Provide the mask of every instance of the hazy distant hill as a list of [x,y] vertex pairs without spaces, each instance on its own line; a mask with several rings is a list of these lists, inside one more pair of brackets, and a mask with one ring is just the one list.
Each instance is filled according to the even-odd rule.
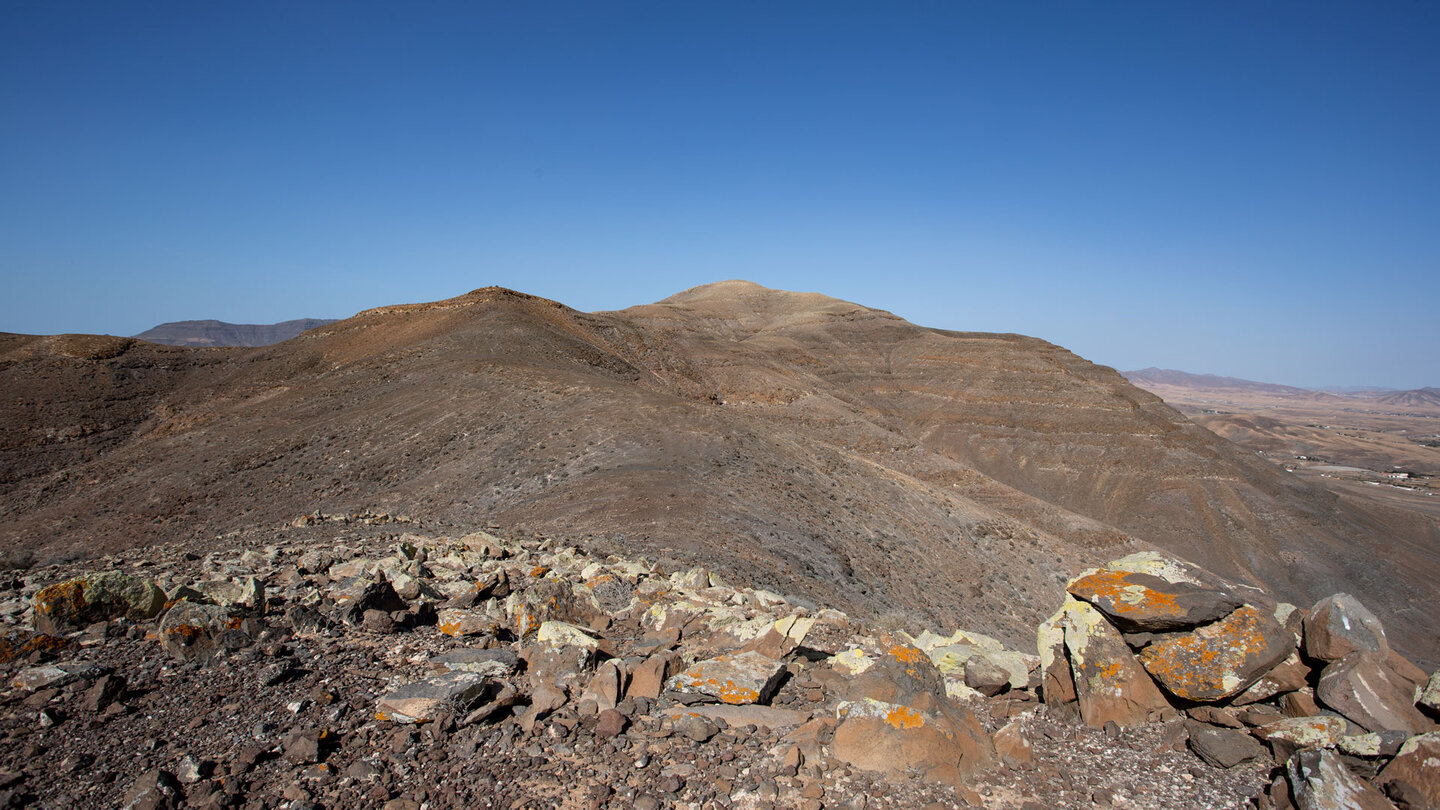
[[1440,388],[1431,387],[1407,391],[1401,391],[1379,397],[1375,401],[1389,406],[1420,409],[1440,409]]
[[1208,374],[1197,374],[1171,369],[1152,368],[1121,372],[1128,380],[1143,387],[1162,385],[1218,390],[1237,390],[1283,396],[1313,397],[1317,392],[1308,389]]
[[305,318],[273,324],[236,324],[215,320],[195,320],[163,323],[135,336],[139,339],[167,345],[200,347],[215,346],[249,347],[270,345],[288,340],[308,330],[333,323],[334,319]]

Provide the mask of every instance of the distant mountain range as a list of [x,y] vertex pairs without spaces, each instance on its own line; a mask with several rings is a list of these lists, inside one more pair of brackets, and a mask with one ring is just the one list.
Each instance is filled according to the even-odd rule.
[[196,347],[250,347],[270,345],[291,339],[308,330],[333,323],[334,319],[305,318],[272,324],[236,324],[215,320],[194,320],[163,323],[134,336],[141,340],[168,345]]
[[1122,372],[1123,376],[1138,386],[1151,390],[1166,386],[1199,391],[1240,393],[1313,401],[1325,399],[1342,400],[1364,400],[1368,408],[1378,405],[1407,410],[1423,410],[1440,409],[1440,388],[1428,387],[1406,391],[1377,388],[1343,388],[1311,389],[1267,383],[1209,374],[1196,374],[1177,370],[1152,368]]

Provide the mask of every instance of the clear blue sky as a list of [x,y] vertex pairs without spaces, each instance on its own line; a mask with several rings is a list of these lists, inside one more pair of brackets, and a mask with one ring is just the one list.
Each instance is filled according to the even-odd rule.
[[652,301],[693,285],[728,278],[821,292],[884,308],[927,326],[1034,334],[1121,369],[1154,365],[1300,385],[1440,386],[1440,2],[846,3],[96,2],[0,1],[0,331],[136,333],[162,321],[205,318],[242,322],[346,316],[368,306],[442,298],[498,283],[593,311]]

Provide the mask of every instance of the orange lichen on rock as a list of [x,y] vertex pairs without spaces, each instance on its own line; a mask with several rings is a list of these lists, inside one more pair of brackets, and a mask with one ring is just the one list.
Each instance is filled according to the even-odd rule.
[[894,645],[889,649],[889,654],[897,660],[904,664],[911,665],[918,663],[925,658],[925,654],[920,650],[912,646],[902,645]]
[[897,729],[917,728],[924,725],[924,718],[919,712],[906,706],[895,706],[886,712],[885,722]]

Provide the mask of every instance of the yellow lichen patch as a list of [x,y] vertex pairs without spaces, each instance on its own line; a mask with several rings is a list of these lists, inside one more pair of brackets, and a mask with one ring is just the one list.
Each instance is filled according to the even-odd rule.
[[593,589],[606,583],[614,581],[614,577],[608,574],[602,574],[592,578],[584,583],[587,588]]
[[450,636],[457,636],[461,635],[460,631],[460,626],[458,622],[442,622],[437,624],[438,629],[443,633]]
[[888,724],[897,729],[920,728],[924,723],[923,716],[917,711],[905,706],[897,705],[886,712],[884,719]]

